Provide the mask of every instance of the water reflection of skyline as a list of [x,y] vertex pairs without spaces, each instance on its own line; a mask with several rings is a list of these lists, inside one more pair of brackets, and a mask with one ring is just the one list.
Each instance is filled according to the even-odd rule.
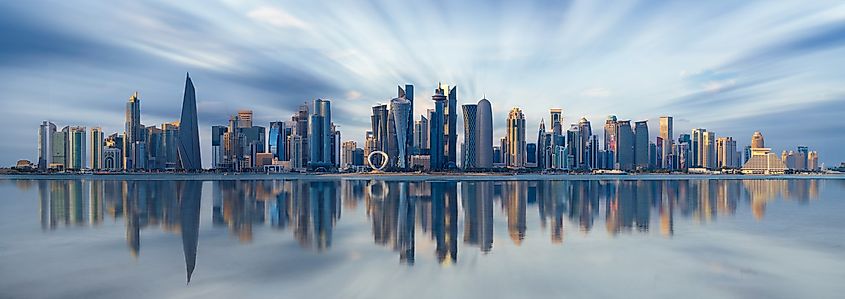
[[[520,181],[398,182],[350,180],[342,181],[211,181],[212,228],[226,229],[241,243],[253,242],[254,226],[268,226],[280,231],[288,231],[303,249],[319,251],[330,250],[334,231],[341,219],[341,211],[366,214],[374,244],[397,252],[401,264],[413,265],[418,254],[430,254],[441,264],[457,264],[459,242],[486,255],[494,251],[495,217],[501,217],[510,243],[518,247],[528,238],[547,236],[552,244],[564,244],[568,233],[590,234],[602,221],[608,235],[647,233],[656,225],[658,234],[667,237],[673,236],[677,216],[692,223],[710,223],[721,217],[734,215],[739,207],[748,207],[755,220],[764,219],[767,204],[780,199],[805,203],[818,198],[821,180],[743,180],[635,181]],[[37,181],[41,226],[44,231],[52,231],[62,227],[100,226],[105,219],[123,220],[126,228],[126,242],[131,256],[138,256],[141,251],[141,230],[159,226],[164,232],[181,234],[188,282],[195,267],[201,215],[202,182],[188,181]],[[416,249],[422,242],[433,244],[434,253],[419,253]],[[527,214],[537,212],[538,221],[527,221]],[[534,231],[528,236],[530,225],[539,226],[539,232]]]

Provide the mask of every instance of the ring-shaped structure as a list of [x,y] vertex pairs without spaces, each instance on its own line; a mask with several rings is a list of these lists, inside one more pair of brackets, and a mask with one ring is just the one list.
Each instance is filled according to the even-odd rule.
[[[379,171],[383,171],[384,167],[385,169],[388,163],[389,159],[389,158],[388,154],[382,151],[374,151],[369,154],[367,158],[367,162],[372,169]],[[381,155],[382,157],[381,165],[378,167],[375,166],[372,160],[372,158],[376,155]]]

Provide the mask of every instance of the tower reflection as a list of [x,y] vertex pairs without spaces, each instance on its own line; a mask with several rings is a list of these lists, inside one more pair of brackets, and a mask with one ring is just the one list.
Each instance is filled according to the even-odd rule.
[[[807,205],[818,199],[821,185],[838,182],[815,180],[707,180],[669,181],[653,180],[575,181],[465,181],[419,182],[350,180],[282,181],[119,181],[85,180],[45,181],[17,185],[22,188],[37,186],[40,226],[47,234],[65,227],[90,227],[104,225],[106,219],[122,219],[127,247],[131,256],[138,257],[141,253],[141,230],[159,226],[163,232],[181,234],[188,283],[196,267],[203,185],[208,183],[212,203],[210,228],[227,230],[240,243],[252,242],[255,230],[268,229],[291,234],[304,250],[324,251],[331,249],[333,236],[343,210],[354,215],[366,216],[373,242],[398,254],[400,264],[415,265],[420,257],[430,258],[443,265],[458,263],[458,241],[485,254],[493,252],[494,238],[500,237],[519,247],[526,238],[547,238],[553,244],[563,244],[569,233],[592,234],[597,221],[603,221],[607,235],[611,237],[621,234],[653,234],[671,238],[675,233],[676,216],[691,224],[715,222],[719,217],[733,217],[741,207],[747,207],[752,218],[763,221],[768,203],[786,201]],[[495,234],[496,216],[505,230]],[[537,211],[538,219],[528,217],[530,211]],[[429,252],[417,257],[419,247]]]

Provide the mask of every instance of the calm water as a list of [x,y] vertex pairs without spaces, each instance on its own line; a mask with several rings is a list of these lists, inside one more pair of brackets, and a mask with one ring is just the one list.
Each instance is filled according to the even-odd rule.
[[293,181],[0,181],[0,297],[41,298],[279,297],[284,298],[513,298],[548,297],[841,298],[845,288],[845,180],[539,181],[469,182]]

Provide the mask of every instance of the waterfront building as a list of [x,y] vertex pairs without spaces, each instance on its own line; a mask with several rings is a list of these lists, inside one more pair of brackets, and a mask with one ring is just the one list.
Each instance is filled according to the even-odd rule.
[[676,154],[673,152],[674,148],[673,121],[673,117],[669,116],[660,116],[660,136],[662,139],[663,144],[657,146],[661,146],[662,150],[659,154],[661,159],[659,163],[660,167],[666,169],[675,169],[676,167],[674,163]]
[[429,121],[426,116],[422,115],[419,120],[414,122],[414,134],[413,132],[414,140],[414,145],[415,153],[420,153],[429,150],[429,144],[428,139],[429,135],[428,131],[429,127]]
[[286,126],[285,122],[281,121],[275,121],[270,123],[268,135],[268,147],[269,151],[273,156],[273,158],[279,161],[286,161],[285,150],[285,144],[286,146],[285,137],[286,137],[285,132]]
[[429,130],[430,136],[429,140],[430,144],[430,169],[435,171],[445,169],[448,165],[446,154],[446,150],[447,143],[444,139],[449,137],[445,130],[444,125],[446,122],[445,117],[446,115],[444,109],[447,109],[447,98],[442,88],[439,85],[432,97],[435,107],[429,118],[430,124],[430,128]]
[[75,126],[73,127],[66,127],[62,130],[67,133],[67,158],[66,169],[71,170],[81,170],[85,168],[86,164],[86,157],[87,153],[86,148],[86,128]]
[[401,98],[395,98],[390,101],[390,118],[393,120],[388,122],[391,124],[391,144],[396,144],[390,148],[393,155],[389,156],[392,166],[402,170],[407,169],[411,152],[408,140],[413,136],[408,135],[409,130],[408,126],[412,119],[411,102],[407,99]]
[[408,153],[405,157],[407,162],[411,154],[416,152],[415,137],[416,136],[414,131],[415,127],[414,114],[414,86],[410,84],[405,84],[404,90],[400,85],[398,88],[398,93],[397,98],[407,99],[408,103],[408,115],[406,123],[407,124],[402,127],[406,128],[405,133],[406,142],[405,143],[405,151]]
[[532,168],[537,166],[537,147],[536,143],[527,143],[526,146],[526,167],[532,167]]
[[103,163],[104,135],[101,128],[95,127],[90,129],[90,154],[89,158],[90,164],[90,169],[95,170],[99,170],[103,169]]
[[211,169],[228,169],[229,167],[226,162],[225,136],[228,131],[228,127],[216,125],[211,127],[211,148],[212,160]]
[[716,143],[717,163],[716,168],[736,168],[740,166],[737,164],[738,158],[737,160],[736,142],[730,137],[718,137]]
[[563,165],[562,169],[568,169],[572,170],[577,169],[581,169],[580,156],[581,149],[580,140],[581,140],[579,127],[575,124],[571,124],[570,129],[566,131],[565,160],[564,167]]
[[180,162],[179,153],[179,142],[180,122],[171,122],[161,124],[161,141],[163,153],[162,154],[162,160],[165,169],[172,170],[176,169],[180,167],[179,162]]
[[703,136],[702,159],[703,157],[702,166],[708,169],[716,169],[717,167],[716,142],[716,136],[714,132],[704,132]]
[[[356,160],[356,151],[360,150],[357,146],[357,142],[351,140],[343,142],[342,149],[342,155],[340,169],[347,169],[353,166],[359,166],[364,163],[359,164]],[[361,153],[363,156],[363,151]]]
[[475,127],[476,131],[475,156],[475,167],[482,169],[489,169],[493,167],[493,159],[494,155],[493,150],[493,128],[492,119],[493,121],[491,104],[485,97],[477,102],[476,117],[476,122]]
[[476,163],[477,147],[476,149],[478,136],[477,135],[477,112],[478,104],[462,104],[464,127],[464,140],[462,154],[463,152],[462,167],[465,169],[473,169],[478,168]]
[[606,163],[606,169],[610,169],[615,168],[616,162],[617,142],[616,138],[617,130],[617,117],[614,115],[609,115],[606,120],[604,127],[604,144],[603,148],[608,156]]
[[578,127],[579,131],[578,154],[578,167],[582,169],[591,169],[590,165],[592,164],[590,157],[590,142],[592,134],[591,124],[584,116],[579,120]]
[[616,138],[616,169],[628,171],[634,169],[635,137],[629,120],[616,122],[616,132],[615,136]]
[[537,152],[537,168],[542,170],[546,168],[546,156],[547,148],[546,137],[547,133],[545,129],[544,119],[541,118],[540,123],[538,127],[538,135],[536,145],[538,149]]
[[505,161],[508,167],[513,168],[523,168],[525,164],[525,119],[521,109],[514,107],[510,112],[508,117],[506,126],[507,130],[505,150]]
[[309,158],[308,167],[310,169],[324,168],[328,170],[333,167],[333,147],[334,141],[333,125],[331,115],[331,104],[329,100],[322,99],[318,99],[313,102],[313,111],[310,117],[308,125]]
[[647,169],[651,168],[650,157],[649,135],[647,121],[636,121],[634,129],[635,140],[634,145],[634,164],[636,169]]
[[142,127],[140,121],[140,109],[141,101],[139,97],[139,93],[136,91],[129,99],[126,104],[125,115],[124,141],[123,150],[124,156],[123,163],[124,161],[123,169],[128,170],[143,168],[143,164],[139,165],[138,161],[139,157],[139,143],[143,142],[142,135]]
[[40,171],[46,171],[52,162],[52,146],[53,137],[57,130],[56,125],[52,123],[47,121],[43,121],[39,128],[38,137],[38,155],[37,166]]
[[798,158],[796,161],[796,169],[799,170],[808,170],[808,163],[807,163],[809,155],[809,150],[807,146],[798,146],[797,148],[797,152]]
[[763,135],[756,131],[752,137],[751,150],[751,156],[741,169],[742,173],[747,174],[784,174],[787,168],[782,159],[775,154],[772,154],[770,148],[760,147],[764,145],[763,140]]
[[120,149],[115,147],[108,147],[103,149],[103,162],[102,166],[99,170],[114,171],[120,171],[122,168],[121,164],[122,154]]
[[[183,98],[182,111],[179,126],[177,142],[178,146],[177,151],[181,168],[190,171],[197,171],[202,169],[201,154],[199,139],[196,98],[195,89],[189,74],[186,74],[186,78],[185,89]],[[173,162],[169,158],[167,162]]]
[[457,165],[457,159],[458,155],[457,150],[457,97],[456,95],[457,91],[456,86],[450,87],[445,84],[439,84],[438,89],[440,89],[444,95],[448,95],[445,103],[444,112],[444,125],[443,130],[445,136],[444,140],[444,157],[446,158],[444,166],[446,168],[455,168]]
[[818,153],[815,151],[810,151],[808,154],[808,158],[807,167],[809,171],[819,171],[820,169],[818,159]]
[[706,167],[705,161],[706,161],[705,155],[706,157],[705,145],[704,141],[706,133],[706,129],[699,128],[693,129],[690,135],[691,141],[691,153],[692,163],[688,166],[697,168]]

